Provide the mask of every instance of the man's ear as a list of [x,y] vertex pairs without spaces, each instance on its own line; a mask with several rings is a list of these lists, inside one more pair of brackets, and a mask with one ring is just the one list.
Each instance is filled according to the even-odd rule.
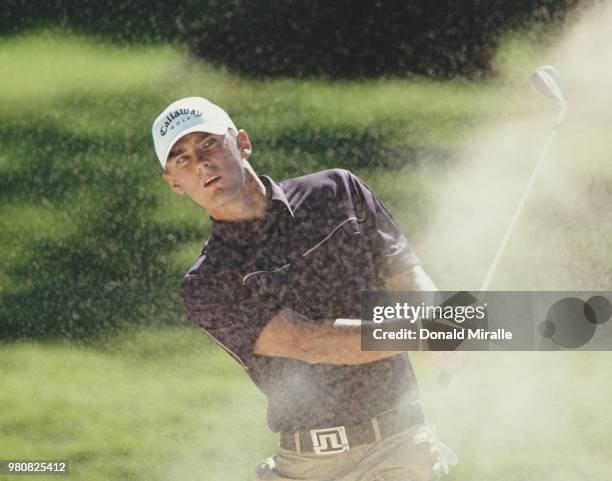
[[180,195],[184,194],[184,190],[172,175],[172,174],[169,173],[164,171],[163,176],[166,181],[175,192]]
[[251,156],[252,152],[252,146],[250,140],[246,131],[242,129],[238,132],[236,139],[237,145],[242,159],[247,160]]

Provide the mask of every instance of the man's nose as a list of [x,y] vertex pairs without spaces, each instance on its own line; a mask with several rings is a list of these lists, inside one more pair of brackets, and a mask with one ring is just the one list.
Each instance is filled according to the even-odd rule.
[[208,158],[204,156],[202,152],[198,152],[197,155],[197,165],[199,170],[202,170],[209,167],[210,163]]

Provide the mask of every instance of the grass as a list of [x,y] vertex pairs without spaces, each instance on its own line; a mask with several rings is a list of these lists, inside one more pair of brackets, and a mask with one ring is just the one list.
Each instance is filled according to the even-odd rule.
[[[3,458],[53,458],[70,460],[71,477],[81,480],[205,480],[248,479],[254,466],[275,450],[277,436],[267,431],[264,420],[265,401],[239,366],[191,326],[125,330],[122,334],[97,345],[81,345],[70,343],[13,343],[0,350],[0,405],[0,442]],[[611,418],[600,411],[612,393],[607,378],[608,354],[512,353],[474,353],[470,364],[446,389],[434,385],[436,370],[418,354],[412,354],[428,418],[462,458],[450,480],[463,480],[496,478],[503,480],[523,479],[606,480],[612,465],[609,457],[608,435],[612,426]]]
[[[331,167],[351,168],[379,193],[434,271],[443,274],[451,268],[444,257],[428,254],[434,236],[426,232],[428,221],[475,125],[487,125],[494,117],[510,121],[522,112],[537,109],[532,99],[513,96],[505,83],[436,82],[418,78],[344,82],[275,80],[262,82],[239,78],[190,59],[177,47],[162,45],[113,48],[57,31],[36,31],[6,40],[0,47],[0,133],[3,139],[0,154],[0,340],[0,458],[69,458],[74,480],[208,480],[248,479],[255,464],[275,450],[277,438],[265,428],[265,400],[238,366],[184,318],[176,290],[182,274],[199,252],[211,226],[208,217],[185,198],[174,196],[162,181],[149,136],[150,122],[168,102],[185,95],[205,95],[225,107],[253,141],[255,170],[279,179]],[[435,386],[436,371],[418,353],[413,356],[428,416],[463,459],[450,480],[607,480],[612,469],[607,442],[612,427],[606,404],[612,394],[607,371],[609,357],[604,353],[477,354],[471,366],[445,390]],[[561,149],[560,167],[581,180],[581,189],[566,188],[564,208],[539,210],[542,224],[564,218],[533,252],[540,257],[566,243],[592,255],[584,269],[604,284],[610,269],[594,264],[609,247],[609,236],[581,235],[576,226],[586,221],[573,200],[593,195],[602,210],[611,198],[606,127],[581,123]],[[541,62],[540,55],[514,35],[500,54],[497,69],[509,72],[511,79]],[[589,162],[569,165],[576,152],[592,145]],[[559,277],[572,275],[569,256],[561,256]],[[601,217],[590,212],[588,224],[601,230]],[[440,231],[442,242],[458,245],[458,239]],[[542,235],[533,223],[525,231],[536,240]],[[510,259],[524,266],[523,253],[509,253]],[[537,199],[545,204],[548,193],[545,187]],[[524,281],[523,269],[509,270]],[[489,199],[474,209],[485,212]],[[511,198],[512,190],[495,192]]]
[[[84,480],[195,479],[200,472],[222,473],[222,454],[241,453],[232,463],[232,470],[247,472],[261,454],[262,442],[272,452],[275,437],[265,432],[264,418],[255,411],[264,409],[264,397],[253,389],[237,364],[227,362],[223,353],[213,347],[204,334],[194,336],[191,328],[167,328],[159,330],[125,332],[111,342],[93,347],[64,344],[37,345],[18,343],[5,347],[0,355],[0,377],[3,381],[0,402],[3,408],[0,414],[0,435],[3,459],[49,458],[70,460],[71,477]],[[248,425],[248,432],[235,442],[229,431],[244,429]]]

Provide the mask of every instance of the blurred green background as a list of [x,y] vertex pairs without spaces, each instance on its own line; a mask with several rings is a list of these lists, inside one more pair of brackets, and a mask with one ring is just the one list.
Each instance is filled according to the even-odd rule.
[[150,121],[173,99],[202,93],[224,107],[254,139],[254,167],[278,180],[334,166],[353,169],[382,193],[391,208],[408,203],[415,207],[398,213],[410,232],[428,216],[428,192],[432,171],[408,177],[408,184],[392,182],[402,169],[414,170],[416,158],[429,158],[432,167],[448,162],[462,130],[497,108],[493,85],[454,81],[385,79],[365,81],[280,80],[251,80],[234,76],[191,59],[177,47],[127,45],[120,49],[56,31],[39,31],[5,40],[2,47],[3,73],[1,99],[3,140],[1,182],[3,201],[1,258],[3,271],[0,338],[8,339],[37,336],[80,339],[106,332],[123,323],[177,322],[181,317],[177,288],[182,275],[201,248],[210,226],[208,217],[186,198],[174,196],[163,181],[150,141]]
[[[248,131],[255,147],[252,163],[256,171],[280,179],[332,167],[351,168],[378,192],[420,251],[426,251],[424,232],[441,179],[456,160],[463,138],[476,125],[532,109],[533,97],[519,101],[505,93],[541,62],[551,38],[531,29],[505,34],[494,57],[493,75],[481,80],[384,77],[369,80],[251,79],[194,59],[179,42],[114,43],[59,29],[38,28],[3,37],[0,44],[0,266],[0,459],[47,458],[68,459],[73,480],[215,480],[248,479],[255,465],[275,450],[277,439],[265,426],[265,400],[239,367],[185,317],[177,292],[181,277],[200,251],[210,229],[209,218],[186,198],[175,196],[163,181],[150,139],[150,123],[166,104],[182,96],[203,95],[226,108],[238,126]],[[417,353],[411,355],[421,382],[427,414],[462,459],[450,480],[608,480],[612,467],[609,444],[612,422],[604,407],[612,395],[606,354],[475,353],[471,369],[459,375],[446,390],[435,385],[436,370]],[[434,272],[445,268],[426,259]]]

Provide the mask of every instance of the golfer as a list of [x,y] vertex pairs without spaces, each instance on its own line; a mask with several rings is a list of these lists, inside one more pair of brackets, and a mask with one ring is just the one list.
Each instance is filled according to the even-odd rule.
[[416,379],[405,352],[362,352],[359,328],[336,320],[360,318],[360,290],[435,290],[403,232],[377,197],[364,182],[347,170],[333,169],[278,182],[264,175],[258,177],[249,162],[253,150],[247,131],[237,129],[226,112],[202,97],[188,97],[172,103],[157,117],[152,128],[155,150],[162,167],[164,179],[177,194],[186,194],[212,218],[212,232],[201,254],[186,274],[180,291],[190,317],[243,367],[268,400],[267,417],[269,429],[280,433],[279,451],[256,468],[255,480],[295,480],[380,481],[389,480],[426,481],[439,478],[453,452],[438,441],[424,420]]

